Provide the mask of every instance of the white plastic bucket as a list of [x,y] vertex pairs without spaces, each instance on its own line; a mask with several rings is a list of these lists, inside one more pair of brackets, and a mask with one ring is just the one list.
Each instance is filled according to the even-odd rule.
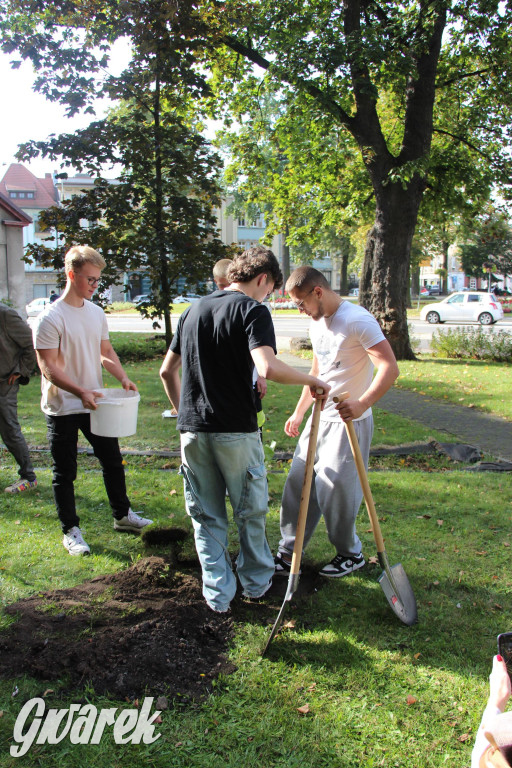
[[140,393],[133,391],[127,391],[117,388],[105,388],[96,390],[105,396],[96,400],[97,409],[90,412],[90,422],[91,432],[99,436],[112,437],[125,437],[135,434],[137,426],[138,405],[140,398]]

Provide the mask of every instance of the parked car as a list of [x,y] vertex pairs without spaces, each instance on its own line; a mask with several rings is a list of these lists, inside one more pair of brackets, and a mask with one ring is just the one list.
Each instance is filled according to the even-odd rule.
[[440,293],[440,286],[434,285],[433,286],[429,286],[428,290],[430,295],[439,295]]
[[50,299],[45,297],[33,299],[30,303],[26,305],[26,312],[28,317],[35,317],[39,315],[45,308],[50,302]]
[[504,315],[502,305],[498,302],[493,294],[471,291],[467,292],[459,291],[436,303],[428,303],[421,309],[420,318],[432,324],[448,322],[479,322],[483,325],[491,325],[502,319]]
[[150,302],[151,298],[149,294],[143,294],[133,297],[131,301],[136,305],[138,306],[142,304],[146,304]]
[[183,295],[178,296],[172,300],[172,304],[177,304],[190,303],[201,298],[201,296],[196,294],[189,294]]
[[348,296],[351,297],[358,297],[359,295],[359,288],[353,288],[349,290]]
[[420,296],[429,296],[430,294],[430,290],[426,287],[425,286],[420,289]]

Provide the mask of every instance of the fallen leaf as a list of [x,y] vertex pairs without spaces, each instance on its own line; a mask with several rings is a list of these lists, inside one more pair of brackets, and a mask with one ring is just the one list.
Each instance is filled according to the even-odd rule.
[[162,724],[163,721],[161,716],[159,715],[151,722],[153,722],[157,724]]
[[177,494],[177,490],[176,489],[172,489],[169,493],[170,496],[175,495]]
[[407,705],[409,705],[409,706],[414,704],[418,701],[417,700],[414,696],[410,695],[409,695],[407,697]]
[[464,742],[469,741],[467,740],[471,739],[471,735],[469,733],[465,733],[458,737],[458,740],[463,743]]
[[487,555],[487,551],[476,551],[475,554],[480,556],[484,556]]
[[307,704],[297,708],[297,710],[299,713],[304,715],[309,713],[310,711],[309,705]]
[[316,682],[313,682],[306,690],[310,692],[314,690],[316,686]]
[[20,525],[21,523],[21,521],[20,520],[16,520],[15,523],[15,525]]
[[438,518],[437,523],[440,527],[441,526],[443,525],[444,521],[445,520],[439,519]]
[[368,560],[370,564],[378,564],[378,558],[375,556],[370,556]]
[[508,542],[503,542],[503,546],[506,547],[510,547],[510,543]]
[[292,619],[283,624],[284,629],[285,628],[294,628],[296,624],[296,623],[295,619]]
[[414,654],[414,658],[417,659],[421,656],[421,652],[417,652],[419,653]]
[[54,693],[54,690],[52,689],[46,689],[43,694],[43,697],[45,697],[49,694],[52,693]]

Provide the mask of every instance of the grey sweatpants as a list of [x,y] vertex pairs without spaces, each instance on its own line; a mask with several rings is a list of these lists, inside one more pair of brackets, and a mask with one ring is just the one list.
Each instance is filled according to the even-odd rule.
[[0,435],[7,449],[11,452],[19,466],[19,475],[21,479],[32,481],[36,479],[27,444],[23,436],[18,419],[17,410],[17,399],[19,387],[18,382],[10,385],[6,382],[0,382]]
[[[344,424],[340,418],[339,422],[320,421],[310,499],[304,539],[305,549],[322,515],[324,516],[329,540],[339,555],[348,556],[361,553],[361,543],[356,532],[355,521],[363,496],[356,468]],[[296,526],[301,496],[311,423],[309,419],[300,437],[284,489],[280,515],[281,537],[278,551],[291,555],[294,547]],[[367,468],[373,430],[373,416],[353,422],[365,464]]]

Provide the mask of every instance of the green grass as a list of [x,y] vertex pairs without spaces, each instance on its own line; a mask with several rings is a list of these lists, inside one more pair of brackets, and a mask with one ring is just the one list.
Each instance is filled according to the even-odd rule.
[[511,364],[479,361],[459,361],[427,357],[419,361],[403,361],[399,362],[400,376],[396,386],[406,388],[434,398],[471,407],[500,416],[508,420],[512,420],[512,389],[510,385],[512,370]]
[[[292,612],[297,624],[277,637],[265,659],[260,656],[270,630],[253,614],[251,620],[237,622],[231,657],[237,671],[219,680],[212,695],[199,706],[166,710],[157,729],[163,736],[152,745],[116,745],[108,728],[99,745],[35,745],[19,761],[8,754],[15,720],[23,702],[50,689],[46,704],[57,709],[80,699],[101,707],[131,708],[132,703],[101,697],[89,689],[76,695],[66,689],[66,680],[35,681],[27,678],[0,681],[0,768],[59,768],[95,766],[118,768],[138,763],[157,768],[303,768],[352,768],[356,766],[394,768],[442,768],[447,765],[469,767],[471,748],[487,693],[487,680],[498,633],[512,628],[512,589],[510,582],[512,483],[508,473],[475,474],[433,466],[430,472],[417,471],[413,460],[405,470],[371,472],[370,481],[391,564],[402,562],[418,601],[419,624],[407,628],[393,615],[378,584],[380,568],[375,564],[345,579],[329,582]],[[40,592],[72,586],[94,576],[119,571],[147,553],[158,554],[165,550],[146,550],[139,538],[114,533],[100,473],[93,458],[81,456],[76,488],[82,523],[93,552],[90,558],[70,558],[63,549],[52,498],[48,455],[36,454],[40,485],[35,493],[2,499],[0,550],[0,594],[3,605]],[[159,523],[190,526],[184,508],[182,481],[177,472],[160,470],[167,460],[126,457],[127,482],[133,505]],[[138,382],[142,395],[138,435],[121,441],[127,447],[167,448],[178,444],[174,421],[162,420],[161,413],[167,406],[158,378],[159,360],[129,366],[129,374]],[[294,443],[281,431],[301,389],[271,385],[264,406],[266,411],[265,440],[277,439],[280,449],[290,449]],[[415,422],[387,415],[376,409],[375,443],[413,442],[433,436]],[[20,407],[23,428],[30,443],[46,444],[44,421],[38,409],[38,384],[35,380],[21,392]],[[279,538],[279,504],[286,473],[269,474],[270,506],[267,537],[274,550]],[[321,524],[306,551],[305,562],[315,568],[333,556]],[[376,555],[365,509],[360,510],[358,529],[366,556]],[[5,451],[0,454],[0,484],[13,480],[13,460]],[[436,364],[414,363],[407,375],[439,370]],[[449,363],[462,381],[466,364]],[[230,539],[230,551],[238,551],[234,527]],[[13,619],[2,613],[0,627],[4,630]],[[483,393],[493,380],[481,375]],[[184,555],[191,556],[193,543],[186,542]],[[419,382],[428,392],[429,381],[422,375]],[[308,714],[297,711],[307,704]]]

